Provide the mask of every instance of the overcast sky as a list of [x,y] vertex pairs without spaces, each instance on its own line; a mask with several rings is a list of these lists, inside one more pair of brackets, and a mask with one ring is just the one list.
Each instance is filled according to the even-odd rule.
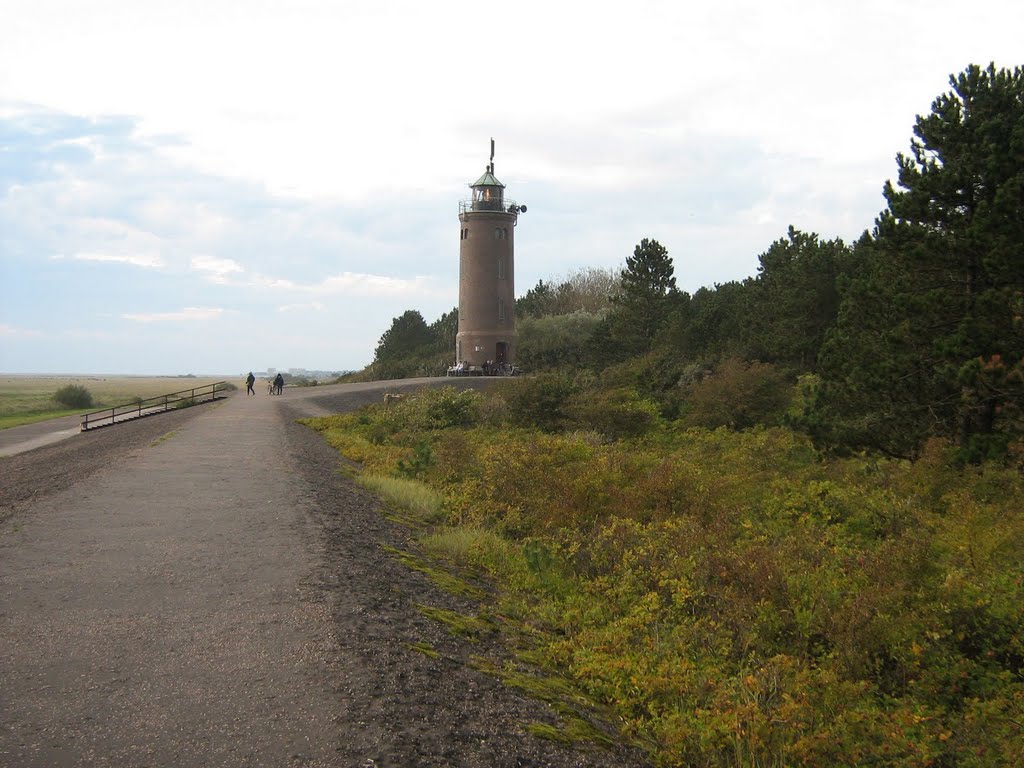
[[971,4],[946,0],[739,1],[538,2],[183,0],[0,0],[0,372],[231,374],[270,367],[342,370],[366,366],[391,319],[414,308],[430,323],[457,304],[459,202],[488,163],[491,136],[496,142],[495,171],[510,198],[529,205],[516,230],[516,293],[581,268],[620,268],[642,237],[659,240],[674,260],[677,282],[685,291],[754,275],[760,255],[791,226],[828,238],[856,239],[884,206],[881,188],[895,173],[895,154],[908,149],[914,122],[970,63],[1009,68],[1024,64],[1024,4],[1016,0]]

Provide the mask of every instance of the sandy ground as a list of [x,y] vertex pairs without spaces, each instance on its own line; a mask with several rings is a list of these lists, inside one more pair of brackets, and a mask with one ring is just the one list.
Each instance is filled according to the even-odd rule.
[[[470,656],[499,650],[457,640],[415,608],[428,605],[470,612],[477,607],[434,588],[422,575],[396,562],[381,546],[407,547],[406,531],[384,519],[379,503],[339,472],[339,457],[313,432],[295,423],[295,417],[345,410],[381,397],[381,385],[349,385],[246,397],[243,392],[221,402],[80,435],[0,460],[0,766],[624,766],[644,764],[630,751],[569,747],[525,733],[526,722],[556,723],[554,713],[466,664]],[[389,391],[442,382],[433,381],[387,385]],[[433,647],[438,659],[413,650],[416,643]]]

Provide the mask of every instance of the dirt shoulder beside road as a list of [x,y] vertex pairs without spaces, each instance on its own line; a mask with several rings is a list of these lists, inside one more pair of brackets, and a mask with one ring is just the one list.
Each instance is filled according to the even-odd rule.
[[386,519],[381,503],[341,473],[339,457],[321,438],[293,419],[380,400],[382,387],[356,385],[272,398],[235,395],[224,404],[202,406],[84,435],[0,461],[0,647],[0,764],[36,765],[209,766],[293,765],[494,768],[525,766],[618,768],[645,764],[629,750],[568,746],[530,734],[528,723],[557,724],[555,712],[471,666],[472,656],[499,658],[498,644],[461,640],[421,612],[420,605],[473,614],[480,606],[437,589],[424,575],[401,564],[386,548],[407,549],[408,531]]

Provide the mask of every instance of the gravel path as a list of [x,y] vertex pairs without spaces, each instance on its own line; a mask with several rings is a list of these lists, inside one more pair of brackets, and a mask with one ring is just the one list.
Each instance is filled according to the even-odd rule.
[[[470,654],[489,651],[453,638],[415,609],[422,604],[467,611],[474,607],[432,587],[422,575],[397,563],[381,546],[407,547],[405,531],[386,521],[376,500],[338,472],[339,458],[315,433],[293,422],[297,416],[344,410],[380,398],[381,384],[290,390],[280,397],[234,395],[225,401],[86,434],[0,460],[0,766],[641,766],[633,754],[594,749],[580,751],[526,734],[526,722],[556,722],[547,706],[526,698],[466,665]],[[411,649],[420,642],[433,647],[438,659]],[[444,380],[387,386],[394,391]]]

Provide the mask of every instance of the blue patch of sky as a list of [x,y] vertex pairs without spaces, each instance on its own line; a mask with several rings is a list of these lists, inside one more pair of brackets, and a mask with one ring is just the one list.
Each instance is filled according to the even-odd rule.
[[128,150],[137,147],[137,142],[133,137],[137,124],[132,118],[119,116],[94,119],[48,111],[33,111],[0,118],[0,186],[29,183],[58,177],[60,165],[86,165],[94,159],[94,153],[84,140],[98,141],[106,151]]

